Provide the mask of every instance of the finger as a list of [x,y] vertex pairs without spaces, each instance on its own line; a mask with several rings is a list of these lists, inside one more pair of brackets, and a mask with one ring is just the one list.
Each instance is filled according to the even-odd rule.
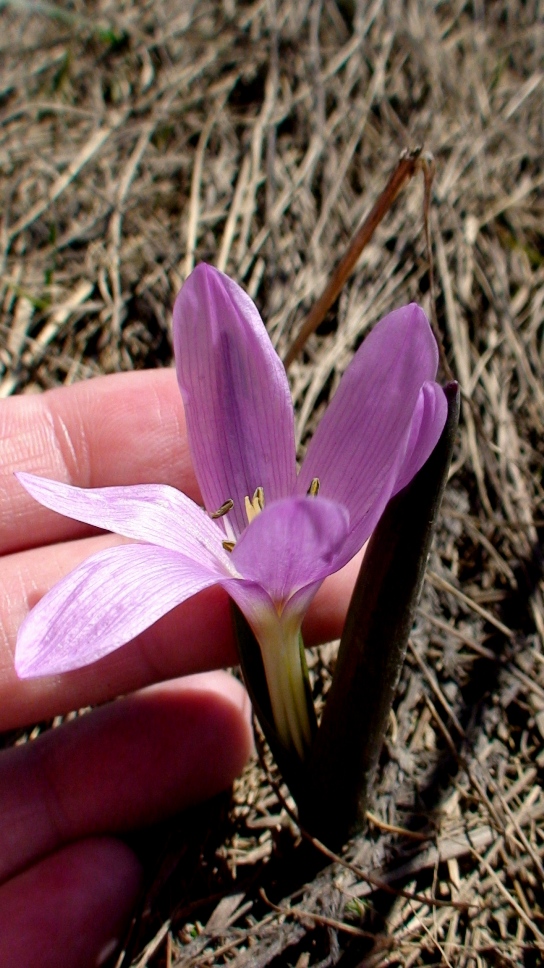
[[3,968],[20,968],[31,963],[34,968],[95,968],[106,963],[120,945],[141,887],[141,873],[137,859],[127,846],[111,838],[95,838],[68,846],[34,866],[0,888],[0,963]]
[[168,483],[182,490],[195,500],[200,499],[186,437],[183,407],[174,371],[169,368],[100,377],[37,395],[14,397],[4,401],[0,410],[0,554],[89,534],[92,529],[43,508],[26,493],[14,476],[15,471],[26,471],[85,487],[150,483]]
[[353,590],[362,562],[364,554],[363,548],[350,562],[337,572],[326,579],[320,588],[310,606],[302,625],[303,638],[306,646],[312,646],[332,641],[340,637],[342,633],[349,604]]
[[203,800],[228,787],[244,765],[252,746],[249,699],[240,683],[226,673],[217,672],[158,685],[83,716],[49,732],[30,743],[10,749],[0,756],[0,882],[69,841],[97,834],[126,830],[146,825]]
[[[131,642],[93,665],[59,676],[49,676],[37,679],[19,680],[13,667],[17,630],[30,609],[55,583],[89,555],[122,540],[109,534],[19,553],[0,560],[0,731],[38,721],[88,705],[94,705],[154,682],[237,663],[228,596],[218,587],[201,593],[174,610]],[[334,638],[340,634],[349,598],[358,568],[358,558],[326,581],[312,605],[304,625],[305,640],[309,645]]]

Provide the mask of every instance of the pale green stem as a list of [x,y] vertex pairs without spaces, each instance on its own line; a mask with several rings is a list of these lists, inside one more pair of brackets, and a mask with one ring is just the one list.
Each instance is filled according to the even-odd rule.
[[296,750],[300,758],[304,759],[304,747],[303,738],[301,734],[300,724],[295,693],[296,691],[292,673],[289,650],[286,650],[281,657],[280,670],[282,690],[282,694],[286,709],[290,735],[290,739]]
[[308,706],[308,701],[305,684],[305,678],[301,655],[301,651],[304,647],[300,630],[298,628],[296,632],[293,636],[293,640],[289,647],[289,653],[291,658],[292,692],[297,709],[300,727],[306,748],[309,748],[312,738],[312,734]]
[[284,688],[281,672],[281,650],[278,643],[273,641],[270,633],[264,638],[261,628],[252,628],[260,645],[274,721],[280,738],[284,745],[289,749],[290,743],[290,729],[285,707],[283,692]]
[[280,739],[287,748],[294,746],[302,761],[311,741],[311,730],[300,650],[300,628],[296,626],[283,626],[275,616],[253,624],[253,629],[260,646],[274,720]]

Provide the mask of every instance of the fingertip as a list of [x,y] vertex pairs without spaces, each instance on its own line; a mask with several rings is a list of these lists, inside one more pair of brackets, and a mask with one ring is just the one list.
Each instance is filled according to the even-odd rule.
[[349,604],[353,590],[361,565],[364,553],[364,547],[353,559],[339,571],[326,579],[316,595],[303,624],[303,634],[306,645],[311,646],[331,641],[340,637],[342,633]]
[[[156,686],[144,691],[161,697],[161,702],[165,704],[166,696],[169,691],[183,718],[184,753],[179,765],[184,773],[192,772],[194,785],[194,799],[202,799],[230,786],[242,770],[253,750],[253,738],[251,704],[247,693],[242,683],[229,673],[220,670],[193,675]],[[194,758],[195,769],[191,772],[191,764]]]

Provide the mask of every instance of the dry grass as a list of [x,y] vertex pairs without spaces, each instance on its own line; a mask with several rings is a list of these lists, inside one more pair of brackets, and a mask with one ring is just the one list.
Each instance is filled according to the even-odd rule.
[[[257,764],[238,782],[228,817],[214,809],[202,819],[201,865],[195,874],[174,828],[144,916],[134,930],[123,966],[397,965],[541,965],[543,957],[544,757],[544,617],[541,538],[543,525],[544,319],[542,58],[544,39],[537,0],[483,3],[377,0],[156,1],[149,3],[74,0],[68,7],[14,1],[2,5],[0,170],[5,201],[0,239],[0,395],[30,392],[108,371],[170,364],[170,307],[180,283],[198,259],[210,260],[244,284],[259,306],[282,355],[403,149],[422,142],[437,158],[432,215],[438,296],[437,311],[448,359],[464,390],[463,422],[441,526],[384,756],[369,834],[353,843],[348,856],[359,872],[329,865],[318,873],[295,843],[294,826]],[[414,297],[429,308],[429,279],[422,226],[422,185],[413,181],[383,223],[330,316],[290,369],[301,444],[369,325],[387,310]],[[315,658],[316,681],[325,681],[332,653],[328,646]],[[364,872],[405,890],[397,897],[369,885]],[[432,905],[430,896],[462,906]]]

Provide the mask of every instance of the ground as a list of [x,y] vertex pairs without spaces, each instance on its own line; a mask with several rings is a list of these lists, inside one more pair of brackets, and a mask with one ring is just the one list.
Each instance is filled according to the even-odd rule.
[[[404,151],[421,144],[436,160],[430,215],[435,274],[436,316],[449,366],[462,384],[461,426],[435,543],[378,776],[368,828],[335,864],[306,845],[262,766],[253,761],[233,791],[194,818],[201,836],[185,844],[181,824],[146,833],[137,844],[147,862],[149,892],[119,964],[136,966],[284,966],[539,965],[543,957],[544,755],[543,446],[544,276],[542,167],[544,31],[537,1],[306,0],[110,2],[34,3],[13,0],[1,5],[0,170],[4,208],[1,235],[0,396],[41,390],[105,372],[171,364],[171,308],[176,291],[197,260],[205,259],[230,273],[256,300],[280,355],[285,356],[315,299]],[[386,215],[335,305],[289,368],[301,448],[369,325],[395,306],[416,298],[432,314],[429,262],[423,227],[423,180],[415,175]],[[311,661],[317,695],[326,687],[334,654],[333,644],[317,651]]]

